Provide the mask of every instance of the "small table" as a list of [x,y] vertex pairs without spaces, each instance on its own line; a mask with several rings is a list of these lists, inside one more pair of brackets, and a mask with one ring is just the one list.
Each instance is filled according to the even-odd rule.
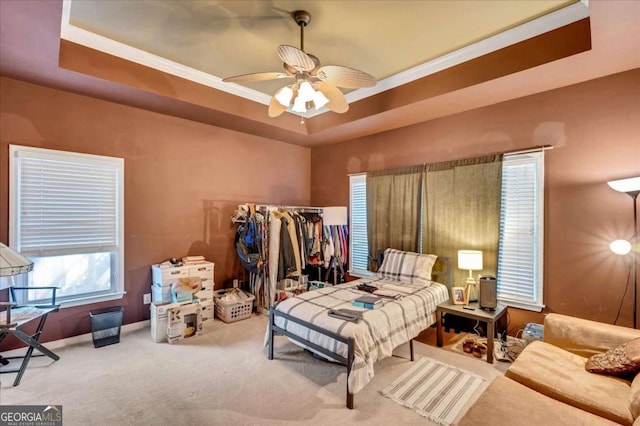
[[[493,358],[495,326],[496,322],[507,313],[507,307],[499,304],[495,310],[486,310],[480,309],[478,303],[471,303],[468,305],[455,305],[449,302],[446,302],[438,305],[436,310],[437,326],[437,347],[443,347],[443,314],[446,313],[483,322],[487,324],[487,363],[493,363]],[[465,309],[465,307],[474,309]]]

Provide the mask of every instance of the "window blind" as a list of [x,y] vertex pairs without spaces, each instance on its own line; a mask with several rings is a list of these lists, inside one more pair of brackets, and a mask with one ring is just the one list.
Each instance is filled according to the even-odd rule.
[[497,276],[498,298],[509,305],[536,310],[542,310],[542,263],[543,211],[543,152],[530,153],[505,156],[503,164],[500,229],[499,256]]
[[118,189],[121,184],[122,159],[75,154],[67,155],[53,154],[47,150],[35,151],[17,151],[18,206],[16,231],[20,251],[27,256],[40,256],[79,253],[85,253],[116,250],[119,244],[119,198]]
[[366,174],[350,176],[350,209],[351,213],[350,220],[350,259],[349,270],[351,274],[368,274],[368,249],[367,226],[366,187]]

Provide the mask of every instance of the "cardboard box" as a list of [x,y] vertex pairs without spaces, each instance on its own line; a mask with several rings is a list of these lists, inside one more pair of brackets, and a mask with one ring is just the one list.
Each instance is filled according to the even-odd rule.
[[195,293],[194,294],[194,299],[198,301],[198,303],[202,303],[200,304],[206,303],[213,302],[214,293],[214,289],[213,284],[209,284],[211,285],[206,285],[199,291]]
[[201,321],[200,324],[201,328],[201,332],[203,332],[209,329],[210,329],[214,322],[214,318],[212,317],[201,317]]
[[167,341],[170,343],[176,343],[189,337],[195,336],[201,328],[200,324],[201,306],[197,303],[187,303],[167,310],[168,315],[167,334]]
[[185,303],[174,303],[158,302],[154,301],[150,306],[151,312],[151,336],[153,341],[157,343],[166,341],[168,321],[168,312],[170,309],[177,308]]
[[213,307],[214,303],[215,303],[214,300],[208,300],[201,303],[200,302],[201,307],[206,308],[204,307],[209,307],[209,306]]
[[[172,302],[171,287],[173,283],[177,282],[181,279],[199,278],[203,288],[214,288],[214,263],[206,261],[196,264],[192,265],[174,266],[162,264],[158,264],[152,265],[152,300],[160,302]],[[203,295],[200,299],[208,299],[209,295]]]
[[158,265],[152,265],[152,281],[154,285],[163,286],[169,285],[173,282],[180,278],[187,277],[189,276],[189,269],[184,267],[161,267]]
[[214,281],[214,264],[210,262],[203,262],[202,264],[192,265],[188,265],[189,271],[188,273],[190,277],[200,277],[202,280],[204,285],[206,283],[213,285]]
[[214,318],[214,314],[215,308],[213,303],[212,303],[201,305],[201,317],[203,320],[206,319],[210,319]]

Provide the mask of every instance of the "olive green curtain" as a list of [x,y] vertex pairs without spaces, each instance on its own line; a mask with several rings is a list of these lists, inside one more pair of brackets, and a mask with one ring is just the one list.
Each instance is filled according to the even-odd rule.
[[419,251],[420,226],[422,203],[422,192],[424,165],[396,169],[371,172],[367,173],[367,227],[369,250],[369,269],[373,271],[377,270],[377,251],[389,248],[415,252]]
[[473,273],[496,275],[498,252],[502,168],[502,155],[490,156],[425,165],[425,190],[423,214],[424,231],[422,245],[423,253],[430,253],[450,257],[452,272],[452,286],[464,286],[468,271],[458,270],[457,251],[465,249],[483,251],[483,270]]

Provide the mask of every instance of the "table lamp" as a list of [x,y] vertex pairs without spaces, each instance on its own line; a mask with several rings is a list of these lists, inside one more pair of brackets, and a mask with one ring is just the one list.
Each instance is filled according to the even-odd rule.
[[33,267],[33,262],[29,259],[0,242],[0,277],[11,276],[26,273],[32,271]]
[[[340,226],[348,224],[348,220],[347,207],[324,207],[322,213],[323,225],[328,226]],[[334,285],[337,284],[337,268],[339,267],[344,277],[344,271],[342,265],[341,253],[338,254],[334,256],[333,268],[334,272]]]
[[[458,250],[458,268],[464,270],[470,271],[465,284],[465,293],[468,301],[473,302],[477,301],[478,293],[477,288],[477,284],[472,271],[481,271],[483,268],[483,258],[482,251],[474,250]],[[473,298],[471,295],[471,290],[473,290]]]

